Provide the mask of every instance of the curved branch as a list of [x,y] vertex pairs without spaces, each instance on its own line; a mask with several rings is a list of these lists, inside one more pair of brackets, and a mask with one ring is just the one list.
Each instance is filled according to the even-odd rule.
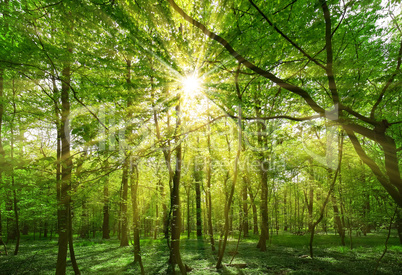
[[362,161],[369,167],[376,177],[381,184],[398,204],[400,206],[402,206],[402,200],[400,200],[400,195],[397,189],[392,185],[384,174],[374,160],[367,155],[362,147],[353,130],[348,127],[343,126],[343,128],[347,134],[356,152]]
[[379,124],[378,122],[371,118],[366,117],[360,114],[349,107],[342,105],[340,105],[339,109],[340,111],[343,110],[347,112],[352,115],[358,119],[371,125],[375,126]]
[[251,70],[264,77],[270,80],[281,87],[289,91],[302,97],[309,106],[316,112],[320,114],[324,114],[326,110],[319,106],[308,93],[308,92],[299,87],[286,82],[284,80],[277,77],[271,73],[260,68],[255,65],[246,59],[240,54],[236,51],[233,48],[225,39],[218,35],[213,32],[209,31],[203,24],[197,21],[188,15],[176,4],[174,0],[167,0],[172,7],[177,12],[187,21],[191,24],[200,29],[205,35],[221,44],[239,63],[241,63]]

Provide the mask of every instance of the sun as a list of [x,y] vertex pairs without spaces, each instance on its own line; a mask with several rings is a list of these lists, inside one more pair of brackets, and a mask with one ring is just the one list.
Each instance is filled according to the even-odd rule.
[[202,82],[200,78],[198,77],[196,73],[191,73],[183,77],[181,81],[182,87],[183,92],[187,95],[193,96],[200,92],[202,84]]

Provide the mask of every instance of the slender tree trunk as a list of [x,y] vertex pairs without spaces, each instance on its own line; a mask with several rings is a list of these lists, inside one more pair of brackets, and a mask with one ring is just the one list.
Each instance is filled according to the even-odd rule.
[[15,98],[15,94],[14,79],[13,82],[13,101],[12,106],[13,104],[13,111],[11,125],[11,159],[12,163],[11,172],[11,183],[13,191],[13,200],[14,216],[15,220],[16,240],[16,244],[14,252],[14,255],[17,255],[18,253],[20,241],[20,234],[19,219],[18,208],[17,199],[17,195],[15,183],[14,164],[14,126],[16,111]]
[[342,246],[345,246],[345,230],[342,223],[339,213],[339,209],[337,204],[337,200],[334,194],[332,194],[332,200],[334,215],[334,220],[338,234],[340,235],[341,241]]
[[[130,155],[125,152],[124,156],[125,156],[122,167],[123,172],[122,173],[122,186],[121,209],[121,234],[120,245],[121,247],[129,245],[128,240],[128,224],[127,205],[128,203],[127,198],[128,194],[129,166],[130,165],[129,160],[131,160]],[[131,79],[131,60],[127,59],[126,61],[127,69],[126,81],[127,85],[127,89],[129,93],[129,98],[127,103],[127,107],[129,110],[132,105],[131,94],[131,84],[132,86]],[[131,127],[128,125],[125,131],[125,137],[127,141],[131,132]],[[131,110],[130,109],[127,118],[131,118]],[[130,121],[127,122],[130,123]]]
[[[169,174],[169,186],[171,192],[172,187],[173,177],[174,173],[171,164],[171,156],[170,141],[165,141],[163,140],[160,132],[158,116],[156,108],[155,103],[153,103],[153,110],[154,108],[153,114],[155,125],[156,136],[158,140],[162,145],[162,150],[165,161],[166,166]],[[163,216],[163,231],[169,247],[170,247],[169,228],[171,213],[172,208],[168,210],[166,205],[164,201],[164,188],[162,183],[160,184],[160,188],[163,204],[162,202]],[[150,80],[151,84],[151,92],[152,98],[154,95],[154,77],[151,76]],[[167,118],[167,123],[168,129],[170,126],[170,118],[168,113]]]
[[14,175],[12,175],[12,185],[14,189],[13,192],[13,197],[14,211],[15,217],[16,235],[16,244],[14,252],[14,255],[17,255],[18,253],[20,241],[20,234],[19,219],[17,201],[17,196],[15,188],[15,182]]
[[128,172],[129,166],[128,159],[125,159],[123,164],[122,171],[122,180],[121,211],[121,232],[120,247],[127,246],[129,245],[128,238],[128,224],[127,207],[128,185]]
[[[190,239],[191,231],[191,214],[190,207],[191,203],[190,198],[190,186],[188,186],[187,188],[186,186],[187,200],[187,238]],[[183,218],[183,225],[184,223],[184,216]],[[184,228],[183,229],[184,231]]]
[[[215,251],[215,244],[213,232],[212,219],[212,209],[211,188],[212,167],[211,162],[211,153],[212,147],[211,149],[210,130],[210,126],[208,123],[208,130],[207,141],[208,149],[209,153],[207,159],[206,181],[206,194],[207,210],[208,216],[207,214],[208,234],[210,239],[211,247],[212,251]],[[209,120],[210,122],[210,117]]]
[[133,228],[134,250],[134,263],[138,263],[140,267],[141,271],[141,274],[144,275],[145,273],[143,265],[141,256],[140,239],[139,229],[140,229],[139,219],[138,202],[138,192],[139,176],[138,167],[134,166],[130,176],[131,188],[132,209],[133,211]]
[[194,172],[195,185],[196,201],[196,223],[197,237],[200,238],[202,237],[202,219],[201,198],[201,191],[202,171],[200,166],[197,162],[195,163]]
[[339,154],[338,159],[338,165],[334,175],[332,177],[333,172],[332,168],[328,168],[328,181],[332,178],[332,182],[330,183],[330,187],[321,209],[320,215],[316,222],[313,222],[311,227],[309,249],[310,247],[310,255],[312,259],[313,257],[313,242],[315,230],[316,226],[320,223],[324,216],[324,212],[326,208],[326,206],[334,190],[335,184],[340,171],[341,163],[342,165],[343,147],[343,136],[341,136],[341,139],[339,144],[338,145],[338,150]]
[[[181,176],[182,156],[182,150],[180,142],[177,137],[176,142],[177,143],[175,151],[176,153],[176,164],[173,179],[173,184],[171,194],[171,209],[172,213],[171,220],[171,236],[170,257],[169,261],[172,269],[172,273],[174,274],[176,264],[178,265],[180,270],[181,274],[187,274],[187,270],[185,265],[183,264],[180,253],[180,245],[181,219],[180,192],[180,180]],[[180,115],[180,102],[176,106],[176,111],[177,115],[176,120],[176,134],[180,131],[181,124]]]
[[285,187],[284,194],[283,206],[284,226],[284,231],[288,231],[288,214],[287,209],[288,211],[287,206],[288,208],[287,203],[287,193],[288,189],[286,185]]
[[[240,154],[242,149],[242,108],[240,104],[239,108],[237,129],[238,131],[238,146],[235,160],[234,165],[233,178],[233,182],[231,188],[230,193],[225,206],[224,217],[225,217],[224,234],[224,238],[221,246],[219,247],[217,265],[216,263],[216,268],[219,269],[223,267],[222,263],[227,243],[228,236],[230,223],[229,214],[237,181],[238,175],[238,169],[239,171],[238,163],[240,158]],[[238,79],[240,68],[240,63],[235,74],[235,82],[237,93],[241,103],[241,95],[238,83]]]
[[[257,246],[261,251],[266,251],[266,242],[269,238],[268,219],[268,169],[266,161],[264,152],[267,147],[266,125],[262,121],[258,121],[258,132],[257,141],[261,151],[258,160],[258,166],[260,176],[261,186],[261,203],[260,207],[261,217],[261,231],[259,239]],[[255,107],[256,116],[261,118],[262,114],[262,105],[259,98],[255,97],[255,101],[259,104]]]
[[249,233],[248,213],[248,199],[247,184],[247,180],[245,176],[243,177],[242,196],[242,204],[243,222],[243,226],[240,228],[242,228],[244,237],[248,237]]
[[250,197],[253,214],[253,234],[257,235],[259,234],[258,227],[258,216],[257,207],[255,203],[255,198],[253,193],[251,189],[251,186],[248,186],[248,189]]
[[[103,194],[104,196],[103,215],[102,232],[102,238],[105,239],[110,239],[109,217],[109,187],[108,189],[109,181],[109,176],[106,176],[104,184]],[[107,167],[108,165],[104,166]]]

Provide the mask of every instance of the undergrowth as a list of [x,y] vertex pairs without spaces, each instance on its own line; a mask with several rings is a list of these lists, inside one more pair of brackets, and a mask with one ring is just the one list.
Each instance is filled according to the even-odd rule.
[[[309,236],[297,236],[290,234],[271,235],[266,252],[260,252],[256,247],[257,237],[253,236],[242,240],[236,253],[236,236],[229,240],[224,261],[224,268],[218,271],[215,267],[216,261],[216,252],[212,252],[209,242],[205,239],[187,238],[181,238],[181,254],[184,262],[193,269],[189,274],[372,274],[375,268],[377,260],[380,256],[384,248],[384,235],[375,235],[353,238],[353,250],[348,242],[345,247],[339,245],[339,237],[332,235],[316,235],[314,242],[314,260],[308,256],[308,246]],[[77,260],[82,274],[140,274],[138,265],[133,263],[133,246],[119,248],[119,240],[113,238],[109,240],[95,239],[77,239],[74,243]],[[14,244],[8,244],[9,255],[0,254],[0,274],[54,274],[57,255],[57,240],[31,240],[25,237],[20,244],[20,253],[16,256],[12,255]],[[166,274],[169,253],[165,239],[152,239],[146,238],[141,240],[142,257],[144,266],[147,274]],[[376,274],[402,274],[402,247],[395,236],[389,239],[388,250],[379,267]],[[73,274],[70,260],[68,259],[67,274]],[[232,265],[228,265],[233,256]]]

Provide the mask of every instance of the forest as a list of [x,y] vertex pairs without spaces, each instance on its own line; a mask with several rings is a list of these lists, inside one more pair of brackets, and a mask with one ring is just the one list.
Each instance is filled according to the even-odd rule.
[[0,0],[0,274],[402,274],[402,13],[400,0],[271,0]]

